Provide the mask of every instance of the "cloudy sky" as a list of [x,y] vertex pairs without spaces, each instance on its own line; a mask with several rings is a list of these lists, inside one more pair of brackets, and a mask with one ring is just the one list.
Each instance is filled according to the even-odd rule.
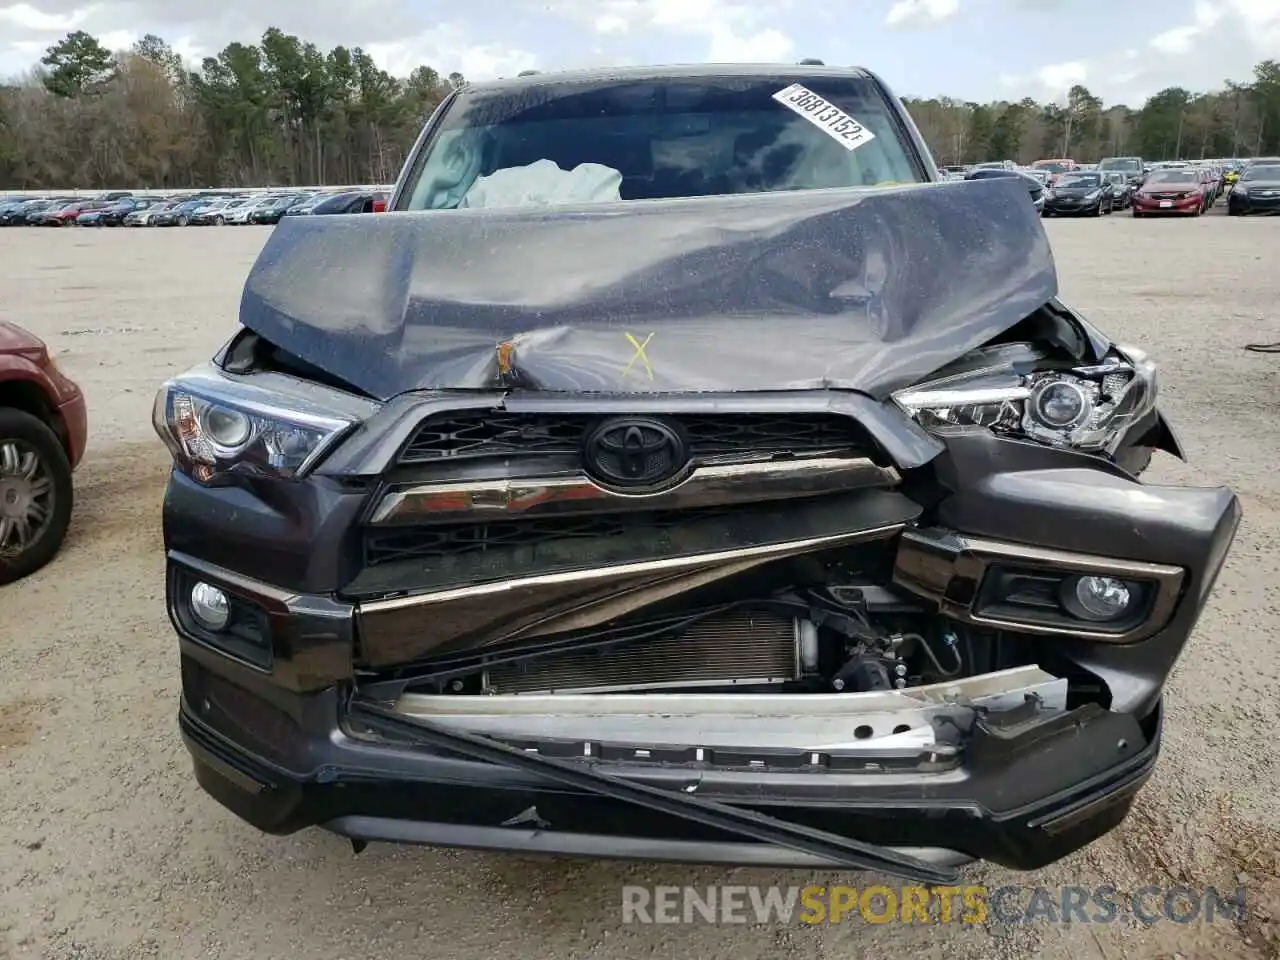
[[190,59],[213,53],[232,40],[253,41],[271,24],[327,47],[337,44],[361,45],[392,72],[403,73],[422,62],[478,80],[523,70],[641,63],[793,61],[804,56],[871,67],[903,95],[946,95],[975,100],[1014,98],[1061,99],[1070,84],[1081,81],[1107,102],[1137,104],[1162,87],[1216,88],[1226,79],[1247,79],[1255,61],[1280,55],[1280,0],[755,0],[471,0],[470,4],[440,0],[23,0],[0,0],[0,77],[30,68],[47,46],[71,29],[87,29],[112,47],[126,47],[143,32],[159,33]]

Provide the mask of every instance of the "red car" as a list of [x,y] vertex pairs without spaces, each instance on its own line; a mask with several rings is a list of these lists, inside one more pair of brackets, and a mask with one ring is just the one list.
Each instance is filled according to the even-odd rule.
[[58,553],[67,532],[73,507],[72,473],[83,457],[87,438],[87,415],[83,391],[60,371],[43,343],[28,331],[0,321],[0,584],[10,583],[43,567]]
[[90,210],[99,209],[108,205],[105,201],[74,201],[60,207],[55,207],[45,211],[38,221],[39,225],[50,226],[64,226],[74,224],[79,215]]
[[1132,215],[1136,217],[1167,214],[1176,215],[1198,216],[1208,209],[1209,202],[1205,183],[1199,170],[1192,168],[1154,169],[1132,197]]
[[1078,165],[1072,158],[1058,158],[1056,159],[1044,159],[1035,161],[1032,165],[1032,169],[1045,172],[1048,176],[1048,183],[1051,187],[1064,174],[1078,169]]
[[1198,167],[1201,187],[1206,199],[1206,211],[1217,204],[1219,176],[1212,167]]

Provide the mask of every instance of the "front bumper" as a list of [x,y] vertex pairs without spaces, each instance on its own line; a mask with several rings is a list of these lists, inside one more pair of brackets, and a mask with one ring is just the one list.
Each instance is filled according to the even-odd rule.
[[[1101,705],[1089,703],[1002,730],[976,730],[959,751],[900,750],[811,762],[806,749],[658,753],[642,761],[621,741],[592,745],[593,768],[618,778],[680,792],[900,851],[937,866],[977,858],[1019,869],[1035,869],[1085,845],[1120,822],[1155,761],[1160,742],[1161,691],[1209,595],[1239,522],[1240,506],[1229,490],[1148,486],[1091,458],[980,433],[952,438],[936,472],[954,493],[932,507],[931,524],[900,540],[895,580],[958,622],[980,623],[980,576],[992,555],[1100,570],[1148,565],[1181,571],[1167,603],[1146,629],[1121,638],[1012,630],[1051,674],[1079,678],[1103,691]],[[783,866],[832,866],[823,856],[756,841],[587,790],[565,788],[533,771],[469,759],[435,741],[430,725],[398,711],[368,686],[359,661],[372,636],[361,628],[359,603],[341,598],[346,575],[334,559],[369,506],[368,493],[316,477],[291,507],[254,501],[243,489],[207,489],[175,473],[166,492],[165,527],[169,559],[169,609],[180,640],[183,690],[179,721],[203,789],[245,820],[270,834],[321,826],[357,840],[384,840],[529,852]],[[182,576],[205,579],[261,606],[271,627],[271,665],[258,667],[199,639],[180,610]],[[909,498],[870,490],[866,504],[868,528]],[[538,741],[524,749],[564,750],[564,742]],[[427,606],[416,616],[417,626],[440,622]],[[569,755],[583,757],[583,742],[574,742]],[[805,695],[789,695],[802,712]]]
[[1164,200],[1141,197],[1135,197],[1132,206],[1135,212],[1143,214],[1193,214],[1202,208],[1204,202],[1202,197],[1193,196],[1189,198]]
[[1103,200],[1083,202],[1058,199],[1047,199],[1044,206],[1044,212],[1053,215],[1066,215],[1089,214],[1097,212],[1104,204]]
[[1228,199],[1229,211],[1244,215],[1255,214],[1273,214],[1280,213],[1280,190],[1268,191],[1269,196],[1263,196],[1259,194],[1251,194],[1243,195],[1234,189]]
[[[193,658],[183,656],[184,692],[179,723],[201,787],[226,807],[261,831],[283,835],[314,824],[351,838],[530,853],[786,867],[832,866],[834,861],[782,847],[741,840],[667,814],[657,814],[590,792],[567,791],[528,772],[463,759],[402,739],[373,735],[354,722],[335,692],[314,695],[291,721],[280,715],[279,723],[316,724],[305,744],[306,766],[254,753],[218,730],[234,697],[226,681]],[[909,854],[928,864],[945,867],[980,858],[1017,869],[1038,869],[1091,842],[1120,823],[1155,764],[1161,740],[1159,709],[1141,720],[1126,714],[1086,709],[1010,736],[998,731],[976,734],[962,764],[933,764],[933,770],[894,769],[884,758],[846,771],[705,769],[599,761],[599,772],[677,793],[696,789],[697,796]]]

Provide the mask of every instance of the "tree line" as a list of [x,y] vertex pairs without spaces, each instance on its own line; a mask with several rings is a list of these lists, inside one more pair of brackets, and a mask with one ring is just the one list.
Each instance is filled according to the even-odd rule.
[[133,187],[142,188],[380,183],[392,182],[425,119],[450,89],[465,82],[459,73],[444,77],[424,64],[402,79],[388,74],[363,49],[338,46],[327,52],[297,37],[270,27],[256,44],[232,43],[191,71],[168,42],[147,34],[128,51],[112,52],[87,32],[75,31],[47,50],[39,65],[24,81],[0,86],[0,189]]
[[[272,27],[254,44],[233,42],[192,70],[164,39],[148,34],[127,51],[110,51],[93,35],[77,30],[52,46],[28,77],[0,86],[0,189],[143,187],[159,188],[392,182],[429,112],[465,78],[421,65],[405,78],[383,71],[362,48],[338,46],[329,51]],[[1104,155],[1137,154],[1150,159],[1183,159],[1280,153],[1280,63],[1270,59],[1257,65],[1249,83],[1227,82],[1222,90],[1202,94],[1175,87],[1159,92],[1138,109],[1105,105],[1084,86],[1074,86],[1063,104],[1042,104],[1030,99],[982,104],[949,98],[907,99],[907,105],[940,164],[1011,159],[1025,164],[1043,156],[1094,159]]]
[[1135,155],[1154,160],[1229,158],[1280,154],[1280,61],[1266,60],[1256,65],[1250,82],[1225,81],[1221,90],[1198,93],[1179,87],[1163,88],[1136,110],[1124,105],[1107,106],[1084,86],[1074,85],[1061,104],[1043,104],[1029,98],[1015,102],[975,103],[946,98],[906,99],[906,104],[940,164],[957,164],[1008,159],[1027,164],[1039,158],[1099,159],[1104,156]]

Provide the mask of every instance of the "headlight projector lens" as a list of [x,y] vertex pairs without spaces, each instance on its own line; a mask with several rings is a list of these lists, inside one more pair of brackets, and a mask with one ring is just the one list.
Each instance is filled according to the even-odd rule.
[[1092,401],[1081,387],[1071,382],[1056,380],[1044,383],[1036,388],[1030,399],[1032,415],[1044,425],[1056,429],[1066,429],[1082,424],[1092,411]]
[[248,416],[236,410],[218,406],[209,406],[204,413],[204,428],[211,440],[220,447],[227,449],[238,449],[250,439],[252,424]]
[[1062,603],[1069,613],[1080,619],[1099,623],[1118,620],[1129,613],[1135,598],[1135,590],[1125,581],[1110,577],[1080,576],[1068,580],[1063,584]]

